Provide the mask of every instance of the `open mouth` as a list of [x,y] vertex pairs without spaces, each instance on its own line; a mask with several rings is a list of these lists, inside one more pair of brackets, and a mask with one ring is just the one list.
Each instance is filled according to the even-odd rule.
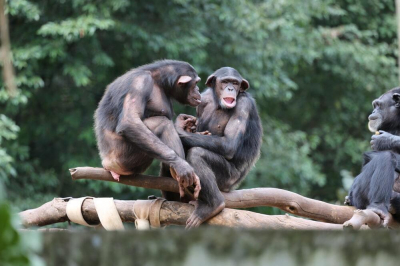
[[227,97],[222,99],[224,100],[224,101],[227,107],[234,107],[236,103],[235,100],[236,99],[231,97]]

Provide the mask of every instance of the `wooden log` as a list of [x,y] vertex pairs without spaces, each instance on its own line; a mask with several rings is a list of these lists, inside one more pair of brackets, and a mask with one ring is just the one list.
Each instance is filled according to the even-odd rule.
[[[369,209],[361,210],[358,209],[354,211],[354,214],[350,220],[346,221],[343,225],[344,229],[350,229],[359,230],[363,225],[367,225],[369,228],[374,229],[382,227],[382,222],[383,222],[380,217],[376,213]],[[388,215],[390,215],[388,224],[388,228],[393,229],[398,229],[400,228],[400,224],[395,220],[391,214]]]
[[[272,216],[255,213],[248,211],[225,208],[221,213],[207,221],[206,223],[212,225],[243,228],[283,229],[314,230],[342,230],[342,225],[325,223],[303,219],[286,215],[280,215]],[[38,208],[21,212],[20,215],[23,225],[27,227],[34,226],[42,226],[60,222],[68,221],[66,209],[68,199],[56,198],[49,202],[44,204]],[[195,208],[192,205],[178,202],[166,201],[162,205],[160,211],[160,221],[162,226],[169,225],[185,225],[188,218]],[[133,206],[136,201],[130,201],[114,200],[119,214],[123,222],[135,222],[135,216],[133,213]],[[92,199],[86,199],[82,206],[82,213],[85,220],[90,224],[98,224],[99,220],[95,208],[94,203]]]
[[[295,193],[280,189],[272,188],[256,188],[252,189],[235,190],[228,193],[224,193],[226,208],[247,208],[261,206],[266,206],[275,207],[289,213],[319,221],[342,224],[353,216],[354,207],[346,206],[340,206],[319,201],[307,198]],[[157,189],[179,193],[178,184],[174,179],[166,177],[159,177],[140,175],[121,176],[119,182],[113,179],[110,173],[102,168],[84,167],[79,167],[70,169],[72,180],[85,179],[106,181],[119,183],[127,185],[148,188]]]

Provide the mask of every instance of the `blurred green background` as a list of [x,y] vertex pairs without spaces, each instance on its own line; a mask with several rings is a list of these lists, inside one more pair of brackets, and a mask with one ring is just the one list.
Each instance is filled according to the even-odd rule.
[[[4,184],[7,198],[18,211],[36,207],[54,197],[79,196],[112,196],[119,199],[145,198],[150,194],[160,195],[159,191],[152,191],[96,181],[72,181],[68,169],[77,166],[101,166],[93,130],[93,115],[107,85],[120,75],[132,68],[160,59],[168,58],[187,61],[193,65],[201,77],[202,90],[207,76],[221,66],[235,67],[251,84],[250,92],[256,99],[264,130],[261,158],[240,188],[275,187],[297,192],[305,196],[335,203],[341,203],[352,180],[361,168],[362,152],[369,149],[370,134],[366,126],[372,100],[389,89],[398,85],[396,62],[397,56],[395,5],[393,0],[289,0],[252,1],[248,0],[151,0],[99,0],[42,1],[14,0],[7,2],[13,61],[19,93],[17,97],[11,98],[0,81],[0,179]],[[195,113],[193,108],[176,105],[175,112]],[[148,174],[158,174],[158,162],[154,162]],[[274,211],[261,209],[262,213]]]

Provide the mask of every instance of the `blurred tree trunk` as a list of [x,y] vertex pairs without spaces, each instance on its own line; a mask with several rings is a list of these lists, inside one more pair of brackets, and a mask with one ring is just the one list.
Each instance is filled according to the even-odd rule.
[[14,71],[10,56],[11,51],[10,46],[10,42],[8,26],[8,19],[5,13],[5,0],[0,0],[0,29],[1,43],[0,56],[0,60],[3,66],[3,75],[5,86],[8,91],[10,96],[15,96],[17,92],[14,79]]
[[398,84],[400,87],[400,0],[396,0],[396,10],[397,26],[397,30],[398,48],[398,56],[397,54],[398,62],[398,74],[399,84]]

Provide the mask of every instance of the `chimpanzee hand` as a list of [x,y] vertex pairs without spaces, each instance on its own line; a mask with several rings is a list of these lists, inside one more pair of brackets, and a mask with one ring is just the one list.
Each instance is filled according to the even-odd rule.
[[180,114],[176,119],[175,124],[175,128],[176,128],[178,132],[182,130],[183,130],[190,133],[194,133],[196,132],[197,118],[193,116],[184,114]]
[[201,188],[199,177],[194,173],[194,169],[184,160],[182,159],[175,163],[171,164],[170,169],[171,174],[173,178],[177,180],[179,185],[179,190],[180,196],[181,198],[185,196],[185,188],[189,186],[194,186],[194,198],[197,199],[199,195]]
[[399,146],[400,142],[400,137],[381,130],[378,132],[381,134],[377,135],[373,135],[371,138],[371,142],[370,142],[372,150],[380,151],[393,149],[395,147]]
[[200,132],[195,132],[196,134],[203,135],[207,135],[208,136],[213,134],[207,130],[206,131]]

